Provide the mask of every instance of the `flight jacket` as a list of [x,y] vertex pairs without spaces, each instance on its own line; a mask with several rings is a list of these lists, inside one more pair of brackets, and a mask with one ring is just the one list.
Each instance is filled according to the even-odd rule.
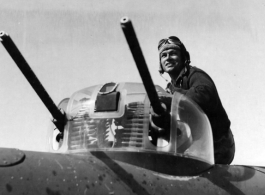
[[214,141],[219,140],[222,136],[227,135],[230,129],[230,125],[231,123],[225,110],[222,104],[215,85],[213,81],[209,75],[202,70],[196,67],[190,66],[184,68],[179,76],[176,80],[171,80],[171,83],[168,83],[166,90],[172,94],[176,91],[187,96],[187,97],[191,99],[198,104],[207,116],[210,122],[212,128]]

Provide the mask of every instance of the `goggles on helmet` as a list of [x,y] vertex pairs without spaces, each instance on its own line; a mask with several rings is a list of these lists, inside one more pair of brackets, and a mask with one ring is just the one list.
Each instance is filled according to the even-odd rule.
[[163,45],[168,44],[172,44],[179,45],[177,46],[183,45],[181,41],[180,41],[178,37],[172,36],[168,37],[170,38],[163,39],[159,41],[158,48],[159,50]]

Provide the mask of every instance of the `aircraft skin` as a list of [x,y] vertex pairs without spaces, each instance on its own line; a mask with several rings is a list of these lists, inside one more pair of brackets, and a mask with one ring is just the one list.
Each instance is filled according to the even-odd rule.
[[[61,152],[60,149],[54,153],[46,152],[23,151],[15,149],[4,148],[0,148],[0,194],[44,194],[51,195],[74,194],[93,194],[97,195],[104,194],[119,194],[124,195],[129,194],[148,195],[155,194],[159,195],[168,194],[200,194],[207,195],[216,194],[225,195],[229,194],[244,195],[242,194],[258,195],[265,194],[265,167],[256,167],[236,165],[222,165],[214,164],[211,154],[209,159],[200,160],[200,153],[193,157],[195,153],[190,156],[180,150],[176,150],[172,153],[168,153],[153,146],[138,149],[122,150],[118,147],[116,149],[114,144],[111,149],[101,149],[69,150],[71,141],[68,142],[69,147]],[[44,90],[34,74],[28,66],[24,59],[9,39],[4,33],[0,33],[1,40],[7,50],[12,50],[11,55],[28,80],[28,77],[35,79],[34,82],[29,81],[37,93],[40,88]],[[142,58],[135,59],[137,65],[141,65],[138,69],[143,80],[146,92],[151,102],[146,101],[144,105],[150,104],[154,107],[158,103],[156,97],[152,97],[152,90],[157,90],[152,83],[150,76],[147,69],[142,68],[142,66],[146,67]],[[142,56],[139,46],[134,43],[138,43],[130,22],[128,27],[128,19],[123,19],[123,29],[131,50],[134,56]],[[43,95],[45,91],[41,91],[40,97],[44,102],[48,101],[48,108],[55,119],[54,124],[60,132],[64,133],[65,121],[61,120],[64,116],[59,113],[57,107],[53,109],[53,103],[48,96]],[[125,99],[122,86],[128,91],[134,84],[121,84],[117,89]],[[187,139],[188,141],[186,146],[191,150],[191,146],[196,140]],[[175,102],[181,102],[181,96],[175,95]],[[74,128],[67,127],[69,136]],[[63,138],[66,144],[67,131]],[[134,37],[132,43],[127,37]],[[177,149],[179,141],[175,143],[175,149]],[[92,90],[98,91],[97,86]],[[212,146],[211,139],[208,144]],[[167,150],[171,152],[173,147]],[[138,84],[142,89],[141,94],[144,88]],[[156,111],[160,113],[159,107]],[[28,71],[23,72],[23,68]],[[150,93],[149,88],[153,88]],[[71,124],[75,122],[73,118]],[[176,134],[176,139],[180,136]],[[91,142],[88,138],[87,142]],[[187,138],[190,138],[187,133]]]
[[[46,194],[50,195],[69,194],[139,194],[143,195],[154,194],[212,194],[243,194],[255,194],[260,195],[265,193],[265,187],[264,183],[265,179],[265,168],[230,165],[214,165],[208,170],[196,176],[176,176],[160,173],[111,159],[105,152],[92,152],[76,154],[57,154],[41,152],[25,151],[21,151],[13,149],[1,148],[0,184],[0,194]],[[14,159],[20,153],[22,153],[14,165],[3,164],[3,153],[13,154],[8,157]],[[167,166],[166,161],[165,164],[158,166]],[[9,158],[5,156],[7,162]]]

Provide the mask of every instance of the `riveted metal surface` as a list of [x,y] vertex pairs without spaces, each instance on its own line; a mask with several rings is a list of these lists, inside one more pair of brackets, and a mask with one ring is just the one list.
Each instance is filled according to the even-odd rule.
[[0,167],[4,167],[11,166],[21,163],[25,158],[25,154],[21,151],[17,149],[1,148],[0,149]]
[[18,166],[0,167],[0,194],[23,194],[68,195],[77,194],[84,195],[100,195],[104,194],[109,195],[134,195],[138,194],[145,195],[160,195],[183,194],[210,195],[214,194],[223,195],[260,195],[265,193],[265,174],[251,167],[231,165],[215,165],[210,169],[196,176],[177,176],[156,172],[130,164],[114,160],[108,156],[105,152],[99,152],[101,155],[96,155],[89,152],[76,154],[58,154],[28,151],[23,151],[26,157],[22,163],[16,164]]

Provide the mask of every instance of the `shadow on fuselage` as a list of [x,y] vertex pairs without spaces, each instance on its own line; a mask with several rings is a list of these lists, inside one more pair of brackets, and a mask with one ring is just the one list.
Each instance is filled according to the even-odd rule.
[[256,172],[254,169],[242,166],[230,165],[215,165],[212,169],[201,175],[201,177],[207,178],[210,182],[221,188],[230,194],[234,194],[241,195],[246,194],[235,184],[239,183],[246,182],[245,181],[253,179],[255,183],[255,179],[253,177],[255,176]]

